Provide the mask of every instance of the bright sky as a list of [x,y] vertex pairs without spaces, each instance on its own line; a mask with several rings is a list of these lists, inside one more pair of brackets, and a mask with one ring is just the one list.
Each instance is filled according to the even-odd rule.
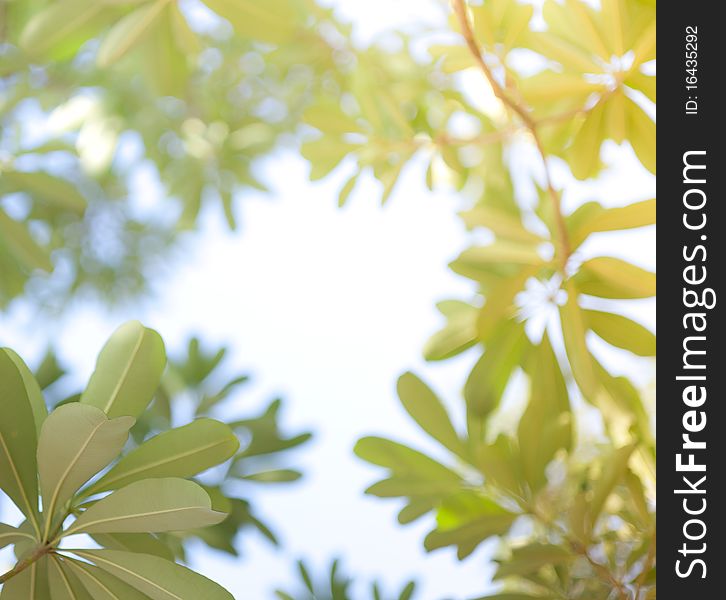
[[[490,542],[461,564],[450,549],[426,555],[421,544],[431,520],[402,528],[394,519],[401,502],[363,497],[362,490],[380,475],[380,470],[366,466],[352,456],[352,446],[362,434],[381,433],[426,449],[435,449],[404,414],[394,395],[396,377],[411,367],[426,376],[441,391],[454,412],[462,407],[457,395],[476,353],[448,365],[425,365],[420,357],[424,341],[441,324],[434,303],[447,297],[468,297],[472,287],[448,271],[447,264],[465,245],[463,229],[455,214],[464,202],[448,192],[430,193],[424,187],[421,169],[409,168],[387,208],[378,206],[379,189],[373,181],[363,181],[344,210],[336,209],[336,193],[345,178],[342,172],[319,184],[309,184],[305,162],[287,153],[268,160],[264,180],[271,182],[275,197],[245,196],[239,203],[241,233],[229,233],[215,210],[205,213],[203,233],[188,243],[153,301],[111,314],[86,305],[73,308],[68,319],[39,328],[32,315],[19,308],[0,318],[0,343],[15,347],[28,358],[38,357],[48,338],[61,339],[60,352],[83,381],[90,373],[98,350],[116,325],[131,317],[159,330],[170,348],[178,347],[189,334],[232,345],[235,366],[254,374],[254,386],[245,389],[232,404],[244,415],[278,393],[286,398],[286,421],[292,429],[311,428],[317,433],[314,442],[294,457],[307,476],[300,485],[261,489],[253,494],[256,505],[280,535],[284,548],[278,551],[254,534],[241,537],[239,560],[203,550],[195,555],[194,566],[227,587],[239,599],[270,599],[272,590],[293,580],[293,560],[307,556],[321,572],[334,556],[343,556],[346,570],[367,587],[372,576],[382,578],[391,596],[411,576],[421,581],[419,600],[475,597],[486,592],[492,569],[488,562],[494,545]],[[440,4],[407,0],[337,0],[343,12],[357,25],[360,39],[369,39],[378,32],[440,14]],[[615,166],[596,187],[582,186],[566,200],[572,207],[587,198],[615,205],[650,197],[654,180],[640,169],[625,166],[630,151],[608,153]],[[601,241],[611,254],[637,257],[636,263],[652,268],[655,264],[654,235],[649,231]],[[653,328],[655,324],[654,303],[643,303],[631,313]],[[363,600],[371,597],[367,589],[355,595]]]

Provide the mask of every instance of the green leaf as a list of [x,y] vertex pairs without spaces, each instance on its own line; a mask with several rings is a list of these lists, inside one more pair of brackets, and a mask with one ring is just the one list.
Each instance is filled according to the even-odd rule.
[[3,384],[0,388],[0,421],[0,487],[33,524],[38,534],[38,496],[36,451],[37,441],[36,424],[32,408],[22,375],[15,362],[6,349],[0,349],[0,380]]
[[584,311],[587,325],[600,337],[611,345],[630,351],[639,356],[656,356],[656,336],[646,328],[638,323],[624,316],[612,313],[590,310]]
[[96,60],[99,67],[106,68],[119,60],[129,52],[135,45],[139,44],[148,33],[155,22],[161,15],[163,10],[168,4],[167,0],[156,0],[143,4],[118,21],[107,34],[100,46]]
[[187,425],[164,432],[146,441],[123,457],[111,470],[84,492],[85,496],[122,487],[139,480],[149,478],[176,477],[186,478],[200,473],[227,460],[235,454],[239,448],[239,441],[230,427],[221,422],[206,418],[198,419]]
[[95,370],[81,398],[81,403],[93,405],[104,411],[109,417],[126,416],[138,417],[142,414],[152,399],[160,381],[166,362],[166,357],[163,341],[157,332],[146,328],[137,321],[130,321],[118,328],[105,345],[98,358]]
[[48,564],[49,560],[47,556],[43,556],[19,574],[8,580],[3,586],[0,596],[1,600],[51,600],[51,595],[48,580]]
[[657,95],[656,88],[656,77],[652,76],[646,75],[638,71],[633,71],[625,80],[625,84],[634,89],[641,92],[651,101],[655,103]]
[[623,230],[642,227],[656,224],[656,198],[635,203],[626,206],[606,209],[596,203],[587,203],[580,206],[567,220],[570,231],[570,242],[573,247],[579,246],[591,233]]
[[599,103],[583,118],[580,127],[575,136],[567,154],[568,160],[574,176],[581,180],[591,177],[597,173],[600,162],[600,148],[603,140],[604,128],[604,103]]
[[522,224],[520,220],[510,213],[488,206],[482,205],[478,205],[473,208],[462,213],[461,216],[467,228],[483,227],[493,232],[496,236],[513,242],[517,242],[527,244],[538,244],[544,241],[540,236],[527,230]]
[[116,491],[92,505],[63,533],[67,536],[76,533],[124,533],[173,531],[203,527],[220,523],[227,515],[212,510],[209,495],[197,483],[177,478],[163,478],[138,481]]
[[399,513],[397,518],[399,523],[404,525],[413,522],[421,517],[435,508],[438,503],[438,498],[417,498],[405,506]]
[[68,558],[65,563],[66,568],[73,573],[93,598],[97,600],[143,600],[148,599],[148,597],[117,578],[98,568],[85,562],[79,561],[72,558]]
[[35,370],[35,378],[41,389],[44,390],[57,381],[67,373],[64,370],[59,364],[56,354],[49,348],[40,364]]
[[349,133],[361,132],[361,128],[357,121],[343,112],[340,107],[340,103],[335,101],[330,101],[325,96],[315,98],[315,103],[309,106],[305,111],[302,118],[304,122],[329,135],[343,135]]
[[439,511],[437,517],[438,527],[427,535],[424,541],[424,547],[428,551],[451,545],[458,546],[458,558],[462,559],[471,554],[481,542],[494,535],[502,535],[507,532],[518,516],[504,509],[492,501],[473,492],[463,492],[457,496],[445,501]]
[[41,427],[48,414],[48,412],[42,392],[38,383],[30,370],[19,355],[9,348],[5,348],[4,351],[14,363],[23,380],[26,393],[32,409],[36,426],[36,431],[39,436]]
[[135,588],[153,600],[234,600],[233,596],[219,585],[187,568],[172,562],[150,555],[137,554],[114,550],[77,550],[73,553],[93,563],[100,568]]
[[424,431],[448,449],[462,458],[466,457],[467,452],[464,445],[452,424],[446,409],[440,400],[428,386],[413,373],[407,372],[398,379],[397,390],[399,398],[405,409]]
[[348,143],[342,140],[325,136],[319,139],[307,142],[302,145],[301,152],[302,156],[309,162],[311,167],[309,178],[314,181],[323,178],[336,168],[341,161],[351,152],[356,148],[356,145]]
[[411,581],[404,587],[399,596],[398,600],[411,600],[415,592],[416,586],[415,582]]
[[38,245],[25,226],[11,218],[0,208],[0,247],[5,246],[10,253],[24,269],[29,270],[39,269],[49,272],[54,269],[48,252]]
[[451,263],[451,268],[457,272],[463,267],[474,269],[493,264],[508,263],[520,265],[541,265],[545,262],[540,255],[535,246],[518,244],[512,242],[498,241],[490,245],[481,247],[473,247],[463,251],[457,259]]
[[492,483],[504,490],[521,497],[524,479],[523,466],[517,449],[512,439],[504,435],[499,435],[494,443],[489,445],[481,444],[476,450],[476,461],[478,469],[485,476],[487,484]]
[[408,476],[400,477],[396,476],[382,480],[370,486],[365,490],[366,494],[384,498],[398,497],[421,498],[438,498],[447,496],[460,490],[460,481],[455,482],[450,480],[441,480],[433,477],[425,478],[420,475],[416,477]]
[[597,257],[584,262],[574,278],[578,290],[584,294],[613,299],[636,299],[652,297],[656,295],[656,277],[655,273],[650,272],[617,258],[609,257]]
[[66,564],[66,560],[56,555],[52,555],[48,561],[48,574],[52,600],[92,600],[92,598],[76,576]]
[[13,527],[4,523],[0,523],[0,548],[10,545],[13,545],[20,542],[26,542],[30,541],[32,543],[36,542],[35,537],[15,527]]
[[590,528],[594,527],[605,505],[606,501],[615,488],[624,478],[628,470],[628,463],[633,452],[638,444],[629,444],[613,451],[607,458],[599,477],[593,487],[592,497],[588,505],[587,515]]
[[47,520],[46,535],[49,531],[52,518],[83,484],[109,464],[122,450],[128,438],[129,431],[135,421],[132,417],[122,417],[109,420],[105,413],[96,407],[75,403],[58,407],[50,414],[44,423],[38,443],[38,466],[43,502],[43,511]]
[[261,483],[287,483],[299,480],[303,475],[298,471],[290,469],[279,469],[250,474],[240,475],[240,478],[246,480]]
[[[161,14],[153,20],[141,36],[135,49],[136,56],[143,61],[142,67],[147,81],[158,95],[184,97],[188,91],[187,86],[191,70],[190,65],[197,57],[199,51],[197,35],[190,29],[185,17],[181,13],[177,3],[165,1],[165,6]],[[220,189],[225,215],[234,230],[234,217],[232,213],[232,194],[227,190]]]
[[109,10],[108,4],[91,0],[61,0],[50,5],[32,17],[21,34],[20,45],[31,55],[49,55],[55,59],[71,57],[82,43],[93,35],[102,13]]
[[530,398],[526,409],[520,420],[517,432],[521,459],[526,480],[529,484],[531,490],[536,491],[546,484],[545,468],[560,449],[570,450],[572,443],[572,416],[570,412],[569,396],[565,381],[546,332],[541,342],[533,351],[528,361],[527,370],[530,380]]
[[158,538],[148,533],[99,533],[91,536],[97,543],[105,548],[147,554],[152,554],[172,561],[174,557],[172,550]]
[[342,208],[346,203],[356,184],[359,176],[360,172],[358,171],[349,178],[341,189],[338,195],[338,207]]
[[15,190],[31,194],[35,197],[50,204],[79,215],[83,214],[87,204],[85,199],[75,186],[66,180],[41,171],[28,172],[11,170],[5,170],[2,174],[3,180]]
[[589,402],[594,403],[599,387],[599,383],[595,374],[592,358],[586,343],[586,328],[584,315],[579,305],[577,290],[572,281],[568,281],[565,286],[568,295],[566,303],[560,307],[560,318],[564,343],[571,370],[574,378],[583,395]]
[[436,305],[448,320],[446,326],[431,336],[425,345],[423,353],[426,360],[431,361],[445,360],[458,354],[473,346],[477,341],[477,332],[476,325],[478,309],[465,302],[455,301],[444,301]]
[[483,422],[498,406],[514,370],[521,360],[524,351],[529,345],[524,329],[523,324],[515,321],[504,321],[487,341],[485,351],[472,369],[467,379],[464,389],[464,394],[469,418]]
[[287,42],[294,36],[298,23],[292,4],[287,0],[267,0],[261,3],[255,0],[204,0],[205,4],[213,11],[230,22],[234,28],[241,36],[255,40],[277,44]]
[[625,31],[627,27],[626,18],[626,9],[624,5],[624,0],[601,0],[602,32],[604,40],[607,46],[615,56],[622,56],[626,51]]
[[628,125],[629,137],[633,150],[644,167],[654,174],[656,173],[656,123],[634,102],[626,97],[626,108]]
[[511,320],[515,318],[517,312],[516,297],[524,289],[528,280],[537,274],[539,267],[529,267],[521,270],[510,276],[501,278],[487,287],[484,307],[480,308],[477,324],[478,337],[485,345],[491,342],[491,338],[501,327],[503,322]]
[[458,474],[436,461],[417,451],[387,439],[376,437],[364,437],[357,442],[354,451],[357,456],[366,461],[389,469],[399,475],[406,475],[436,479],[443,481],[457,482],[461,480]]
[[560,565],[573,560],[574,556],[568,549],[553,544],[532,543],[513,549],[511,557],[505,561],[501,562],[493,578],[498,579],[515,575],[521,576],[537,571],[543,567]]

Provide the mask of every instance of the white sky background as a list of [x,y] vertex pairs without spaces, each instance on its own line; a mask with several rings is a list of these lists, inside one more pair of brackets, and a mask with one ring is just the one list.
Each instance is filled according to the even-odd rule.
[[[470,352],[452,363],[426,365],[420,356],[424,341],[442,322],[433,305],[440,299],[470,296],[470,283],[448,271],[447,264],[467,243],[457,212],[466,202],[450,192],[426,191],[421,164],[407,169],[387,207],[379,207],[380,188],[372,180],[362,180],[345,209],[336,209],[336,194],[345,178],[341,171],[321,183],[308,183],[306,163],[289,152],[266,161],[263,178],[274,190],[272,197],[248,194],[237,204],[241,232],[229,233],[215,206],[205,212],[203,232],[189,241],[154,300],[110,314],[94,306],[76,306],[65,321],[39,325],[21,306],[0,318],[0,343],[14,347],[30,360],[41,353],[48,339],[60,339],[60,354],[76,371],[80,383],[90,374],[98,350],[116,326],[131,317],[159,330],[170,348],[178,348],[189,334],[200,333],[202,339],[231,345],[233,366],[254,376],[254,384],[243,389],[231,404],[243,414],[259,408],[276,393],[285,396],[284,420],[291,430],[314,429],[316,439],[304,449],[291,454],[292,462],[306,473],[303,483],[290,486],[258,486],[252,495],[256,507],[279,535],[284,548],[276,550],[254,533],[241,536],[239,561],[200,548],[192,565],[228,588],[239,599],[270,599],[275,586],[291,587],[294,560],[303,556],[322,573],[334,556],[343,556],[345,570],[358,579],[356,598],[369,600],[369,579],[379,576],[392,597],[411,576],[420,581],[418,600],[477,597],[489,590],[491,541],[462,564],[450,548],[426,555],[421,543],[432,522],[428,519],[402,528],[394,518],[402,502],[363,497],[362,490],[382,475],[382,470],[364,465],[351,454],[354,442],[363,435],[377,432],[435,452],[435,448],[402,411],[395,395],[395,378],[409,368],[423,374],[442,394],[454,412],[463,408],[457,393],[477,353]],[[354,23],[360,40],[369,40],[379,32],[420,22],[440,22],[441,4],[411,0],[337,0],[333,3]],[[565,198],[566,209],[592,198],[613,206],[653,196],[653,178],[633,164],[629,149],[605,153],[614,165],[596,185],[578,186],[577,192]],[[654,231],[604,236],[586,252],[600,248],[649,268],[655,267]],[[632,303],[630,314],[654,328],[654,302]],[[628,371],[628,357],[613,354],[611,369]]]

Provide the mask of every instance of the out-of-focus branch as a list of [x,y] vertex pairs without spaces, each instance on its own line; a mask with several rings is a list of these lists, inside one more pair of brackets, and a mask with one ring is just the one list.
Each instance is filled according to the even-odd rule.
[[519,118],[530,133],[540,156],[544,167],[545,186],[552,203],[558,235],[559,254],[563,276],[571,251],[568,232],[561,208],[560,198],[553,184],[545,151],[538,130],[538,123],[534,120],[526,107],[511,97],[505,89],[496,78],[483,56],[471,25],[465,0],[451,0],[451,5],[460,27],[463,38],[478,67],[483,73],[497,98],[513,113]]

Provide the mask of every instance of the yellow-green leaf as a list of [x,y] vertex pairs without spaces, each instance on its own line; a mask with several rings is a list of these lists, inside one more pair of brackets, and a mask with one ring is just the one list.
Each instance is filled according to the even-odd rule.
[[628,116],[628,136],[636,155],[645,168],[655,175],[656,171],[656,123],[634,102],[628,98],[625,99],[626,109]]
[[15,527],[13,527],[4,523],[0,523],[0,548],[10,545],[13,545],[20,542],[30,542],[32,543],[36,541],[34,536]]
[[9,348],[5,348],[4,350],[7,355],[14,363],[23,380],[27,396],[32,409],[36,426],[36,431],[39,436],[41,427],[48,414],[47,407],[40,387],[33,374],[19,355]]
[[571,279],[566,283],[567,299],[566,303],[560,307],[560,318],[565,348],[573,376],[584,397],[589,401],[595,403],[599,387],[592,359],[586,343],[586,328],[584,315],[578,301],[578,291]]
[[75,186],[66,180],[41,171],[25,172],[27,171],[4,170],[1,177],[16,190],[31,194],[36,198],[49,204],[80,215],[84,213],[87,204],[85,199]]
[[423,353],[426,360],[431,361],[443,360],[459,354],[476,343],[477,339],[477,332],[476,325],[478,309],[464,302],[454,301],[445,301],[437,304],[438,309],[447,317],[447,323],[443,328],[431,336],[425,344]]
[[13,577],[3,584],[3,588],[0,597],[3,600],[52,600],[48,580],[48,556],[43,556],[19,574]]
[[460,214],[467,228],[482,227],[486,228],[494,233],[497,237],[504,238],[511,241],[527,244],[536,244],[545,241],[540,236],[530,231],[523,226],[520,220],[510,213],[492,207],[481,205],[475,207]]
[[604,127],[604,121],[605,109],[603,104],[599,103],[584,117],[581,125],[574,138],[567,155],[574,176],[581,180],[596,175],[600,162],[600,149],[605,132]]
[[99,354],[95,369],[81,397],[81,403],[93,405],[104,411],[109,417],[126,416],[139,417],[151,401],[160,381],[166,362],[166,356],[163,341],[156,331],[146,328],[137,321],[130,321],[118,328],[108,341]]
[[239,441],[230,427],[221,422],[206,418],[201,418],[185,426],[163,432],[145,442],[125,455],[111,470],[84,492],[85,496],[122,487],[142,479],[168,477],[189,477],[200,473],[229,459],[239,448]]
[[614,450],[608,457],[601,472],[594,485],[592,497],[588,505],[587,515],[590,528],[594,527],[601,513],[607,499],[618,484],[622,481],[626,474],[628,469],[628,462],[637,444],[630,444]]
[[579,221],[578,225],[571,230],[571,242],[573,246],[577,246],[592,233],[599,232],[627,230],[656,224],[656,198],[620,207],[617,207],[590,211],[588,215]]
[[597,257],[584,262],[574,279],[580,292],[590,295],[613,299],[635,299],[656,296],[656,274],[614,257]]
[[122,533],[178,531],[217,524],[226,518],[226,514],[212,510],[210,497],[202,487],[192,481],[176,478],[163,478],[138,481],[118,490],[98,501],[85,510],[63,534],[68,535],[76,533]]
[[52,3],[32,17],[22,32],[20,43],[25,50],[32,55],[39,55],[50,54],[54,58],[65,58],[74,53],[83,42],[91,37],[95,32],[95,27],[102,13],[109,11],[109,6],[103,2],[92,0],[63,0]]
[[112,550],[78,550],[73,553],[93,563],[100,568],[135,588],[153,600],[234,600],[233,596],[219,585],[187,568],[155,556]]
[[48,252],[41,247],[32,237],[25,225],[10,218],[0,207],[0,247],[5,246],[9,252],[25,270],[39,269],[49,272],[54,268]]
[[515,367],[520,363],[524,350],[528,345],[523,324],[515,321],[500,322],[493,335],[487,339],[484,352],[472,369],[465,384],[464,392],[469,420],[484,421],[496,408],[499,404]]
[[399,399],[406,410],[424,431],[448,449],[461,457],[466,457],[465,447],[453,426],[447,411],[438,397],[421,379],[412,373],[408,372],[399,377],[397,388]]
[[37,440],[36,424],[31,405],[21,373],[6,349],[0,349],[0,416],[0,487],[33,524],[38,533],[38,496],[36,452]]
[[296,28],[299,24],[298,16],[292,3],[288,0],[268,0],[261,2],[254,0],[203,0],[208,7],[220,16],[228,20],[239,34],[250,39],[277,44],[290,40],[295,34]]
[[548,464],[561,449],[570,450],[572,443],[572,417],[570,410],[568,390],[557,359],[548,338],[546,332],[539,346],[535,347],[528,361],[527,372],[530,378],[530,395],[527,407],[519,422],[517,433],[524,475],[532,491],[540,489],[546,484],[545,470]]
[[167,0],[154,0],[140,6],[117,22],[106,35],[99,49],[97,57],[97,64],[103,68],[110,66],[128,53],[135,45],[139,44],[148,33],[155,22],[161,15],[168,2]]
[[51,555],[48,561],[48,576],[52,600],[93,600],[86,589],[67,565],[65,559],[57,555]]
[[120,453],[128,438],[128,434],[135,421],[132,417],[108,418],[105,413],[96,407],[73,402],[56,408],[44,422],[38,443],[38,466],[43,502],[43,511],[49,524],[55,514],[81,486],[110,463]]
[[148,596],[144,595],[139,591],[101,569],[87,563],[69,557],[64,564],[77,578],[95,600],[148,600]]
[[640,356],[656,356],[656,336],[642,325],[624,316],[612,313],[590,310],[586,310],[585,315],[587,324],[597,335],[612,345],[629,351]]

